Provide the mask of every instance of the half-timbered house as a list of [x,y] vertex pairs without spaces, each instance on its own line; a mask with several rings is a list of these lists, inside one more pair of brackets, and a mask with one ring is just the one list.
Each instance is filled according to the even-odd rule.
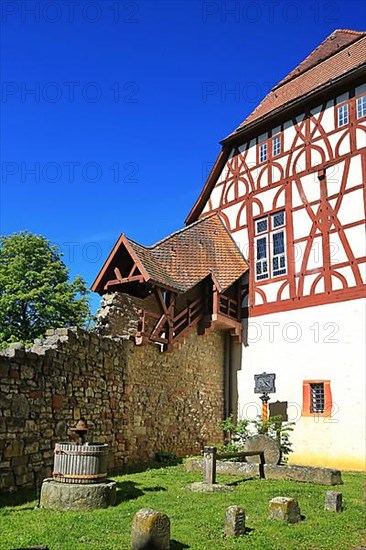
[[121,236],[92,288],[102,294],[114,288],[143,297],[153,294],[158,305],[156,312],[142,311],[140,329],[135,342],[153,341],[168,351],[184,331],[196,323],[201,333],[214,328],[228,331],[233,337],[227,352],[231,366],[229,388],[231,409],[241,417],[256,417],[260,411],[258,395],[254,393],[254,375],[264,372],[276,374],[276,392],[270,400],[285,403],[288,419],[296,421],[291,462],[360,469],[364,466],[365,410],[365,369],[366,261],[365,238],[366,199],[366,33],[337,29],[271,91],[235,131],[222,141],[222,149],[202,191],[186,220],[186,228],[148,249]]

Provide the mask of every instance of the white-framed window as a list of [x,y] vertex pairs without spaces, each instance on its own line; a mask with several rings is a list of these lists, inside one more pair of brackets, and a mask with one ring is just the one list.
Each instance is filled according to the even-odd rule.
[[340,127],[348,124],[349,120],[349,108],[348,104],[345,104],[338,107],[338,127]]
[[279,155],[281,152],[281,136],[277,135],[278,136],[273,137],[272,144],[272,153],[273,157]]
[[259,150],[259,161],[262,162],[266,161],[267,159],[267,143],[264,143],[260,145]]
[[359,97],[358,97],[356,101],[356,110],[357,118],[361,118],[365,116],[366,116],[366,95],[363,96]]
[[287,274],[286,247],[285,224],[285,211],[281,210],[259,218],[255,220],[255,279],[258,281]]

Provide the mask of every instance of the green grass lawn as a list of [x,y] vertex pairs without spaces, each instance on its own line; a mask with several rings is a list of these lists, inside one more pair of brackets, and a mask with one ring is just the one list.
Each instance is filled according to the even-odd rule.
[[[234,483],[234,492],[223,494],[192,493],[187,490],[187,484],[201,480],[200,474],[186,473],[182,465],[170,467],[151,469],[138,473],[132,473],[114,477],[118,484],[117,505],[112,508],[90,512],[54,512],[37,508],[37,501],[34,493],[19,493],[0,497],[0,550],[7,550],[24,546],[48,545],[50,549],[90,550],[129,549],[131,524],[134,515],[141,507],[148,507],[167,513],[171,521],[172,550],[187,548],[198,550],[241,549],[276,550],[321,550],[348,550],[362,545],[365,520],[363,502],[363,475],[356,473],[343,473],[344,485],[332,489],[342,491],[345,510],[339,514],[324,511],[325,491],[333,488],[316,485],[286,481],[248,480],[218,476],[218,482]],[[294,526],[267,520],[269,499],[279,495],[297,498],[305,519]],[[234,504],[242,506],[246,512],[247,535],[236,539],[224,538],[223,529],[226,507]]]

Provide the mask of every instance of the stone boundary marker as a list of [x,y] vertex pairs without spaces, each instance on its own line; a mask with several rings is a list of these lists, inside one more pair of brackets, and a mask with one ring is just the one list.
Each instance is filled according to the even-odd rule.
[[325,510],[331,511],[334,512],[341,512],[342,510],[342,492],[328,491],[326,492],[325,501]]
[[132,522],[131,541],[131,550],[170,550],[170,520],[166,514],[151,509],[141,508],[135,515]]
[[269,520],[281,520],[292,524],[301,521],[300,509],[297,500],[288,497],[284,497],[278,496],[269,501]]
[[240,507],[235,505],[233,506],[229,506],[226,511],[226,518],[224,531],[227,536],[231,536],[235,537],[240,536],[245,534],[245,511]]
[[[273,465],[265,464],[264,469],[265,479],[279,480],[284,479],[302,482],[308,482],[323,485],[330,485],[328,486],[343,484],[340,470],[325,468],[302,466]],[[239,476],[259,476],[259,465],[245,462],[216,461],[216,472],[220,474]],[[186,461],[185,466],[186,470],[192,472],[203,472],[204,459],[198,458],[191,458]]]

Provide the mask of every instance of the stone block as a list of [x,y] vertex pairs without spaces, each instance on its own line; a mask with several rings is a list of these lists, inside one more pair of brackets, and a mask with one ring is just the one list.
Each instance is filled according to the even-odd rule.
[[[285,479],[302,482],[309,482],[324,485],[337,485],[343,483],[340,470],[325,468],[302,466],[272,465],[265,464],[264,467],[265,478],[277,480]],[[259,475],[259,464],[242,462],[216,461],[216,473],[237,476],[254,476]],[[187,471],[198,472],[203,472],[204,460],[201,458],[191,458],[186,460],[185,467]]]
[[13,488],[15,484],[14,472],[10,471],[2,471],[0,477],[0,489],[6,489]]
[[146,550],[150,549],[159,550],[170,550],[170,521],[167,515],[151,509],[140,509],[135,515],[133,519],[131,537],[131,550]]
[[231,492],[234,490],[231,486],[223,484],[217,483],[211,484],[213,483],[199,482],[195,482],[188,485],[188,489],[193,492],[217,493],[226,493]]
[[10,458],[21,456],[23,452],[24,447],[24,443],[18,440],[14,440],[9,443],[9,445],[5,448],[4,453],[4,457],[5,459]]
[[227,536],[240,536],[245,534],[245,511],[241,507],[233,505],[235,506],[229,506],[226,511],[226,518],[224,531]]
[[94,484],[85,484],[63,483],[56,482],[51,479],[44,479],[41,490],[40,507],[55,510],[91,510],[99,508],[106,508],[115,504],[116,498],[116,482],[107,480],[106,482]]
[[338,512],[342,511],[342,492],[328,491],[326,492],[325,501],[325,510],[331,511],[334,512]]
[[302,466],[286,466],[288,465],[280,466],[275,466],[266,464],[264,468],[265,472],[265,479],[286,479],[294,481],[309,482],[324,485],[337,485],[343,483],[340,470],[325,468]]
[[30,409],[29,405],[28,400],[24,395],[14,395],[12,398],[12,402],[11,404],[13,417],[27,418],[29,414],[29,409]]
[[300,509],[298,503],[295,499],[287,497],[283,497],[279,496],[272,499],[269,503],[269,519],[274,520],[281,520],[290,523],[296,523],[301,520]]
[[52,398],[52,405],[53,409],[61,409],[63,406],[64,396],[55,394]]

